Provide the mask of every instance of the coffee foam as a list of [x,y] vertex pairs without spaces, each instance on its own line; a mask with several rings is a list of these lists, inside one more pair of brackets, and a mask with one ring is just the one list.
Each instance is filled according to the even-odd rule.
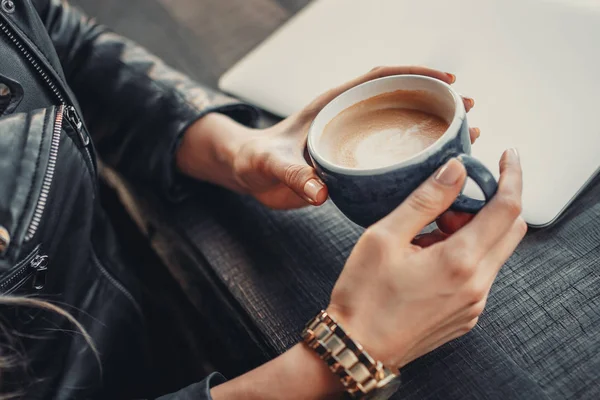
[[[356,104],[343,111],[331,121],[325,128],[319,144],[322,154],[333,163],[347,168],[368,169],[383,167],[398,163],[409,158],[435,143],[446,131],[450,124],[446,121],[452,119],[453,111],[446,107],[427,92],[415,91],[397,91],[379,95]],[[437,115],[444,115],[444,119]]]

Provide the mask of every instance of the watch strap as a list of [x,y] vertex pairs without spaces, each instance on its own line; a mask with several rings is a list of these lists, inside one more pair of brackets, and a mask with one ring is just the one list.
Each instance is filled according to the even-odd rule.
[[374,360],[363,348],[360,344],[353,340],[345,330],[323,309],[318,315],[307,324],[302,334],[304,342],[319,355],[321,359],[327,363],[331,371],[339,377],[347,392],[354,399],[362,399],[367,395],[385,386],[398,376],[379,361]]

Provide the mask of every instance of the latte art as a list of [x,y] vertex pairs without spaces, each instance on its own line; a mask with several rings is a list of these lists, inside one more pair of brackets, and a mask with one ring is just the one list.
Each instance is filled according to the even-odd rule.
[[420,92],[397,91],[370,98],[343,111],[326,126],[320,141],[320,147],[323,154],[333,163],[347,168],[372,169],[396,164],[411,157],[434,144],[449,128],[449,122],[429,110],[443,113],[426,93]]

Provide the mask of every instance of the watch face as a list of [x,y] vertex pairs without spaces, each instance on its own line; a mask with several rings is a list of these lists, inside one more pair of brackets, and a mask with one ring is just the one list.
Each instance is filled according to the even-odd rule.
[[400,377],[396,377],[386,385],[374,391],[363,398],[365,400],[387,400],[391,398],[397,391],[401,387],[401,382]]

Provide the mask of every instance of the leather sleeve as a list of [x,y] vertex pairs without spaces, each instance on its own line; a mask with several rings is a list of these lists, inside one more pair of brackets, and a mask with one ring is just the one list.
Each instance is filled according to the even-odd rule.
[[244,124],[255,125],[258,115],[257,110],[199,85],[186,76],[170,68],[143,48],[90,19],[63,0],[34,0],[35,5],[43,20],[58,54],[68,82],[79,101],[97,150],[104,163],[111,166],[131,180],[149,185],[167,195],[173,194],[174,184],[177,179],[174,161],[174,154],[182,135],[188,126],[207,113],[215,111],[226,114]]
[[213,373],[201,382],[191,385],[186,388],[174,393],[160,397],[156,400],[212,400],[212,397],[210,393],[210,389],[226,381],[224,377],[217,373]]

